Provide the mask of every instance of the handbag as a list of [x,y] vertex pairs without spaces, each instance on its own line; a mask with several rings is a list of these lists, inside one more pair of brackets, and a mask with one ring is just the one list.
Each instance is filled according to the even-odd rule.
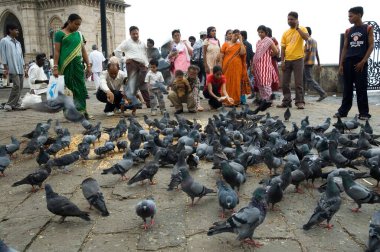
[[54,75],[50,76],[49,83],[47,89],[47,100],[52,100],[58,97],[58,94],[59,92],[64,93],[65,91],[64,75],[59,75],[57,79]]

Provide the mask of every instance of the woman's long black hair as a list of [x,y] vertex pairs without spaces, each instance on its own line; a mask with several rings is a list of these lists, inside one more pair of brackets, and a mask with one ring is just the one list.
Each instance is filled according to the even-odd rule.
[[62,29],[63,29],[67,27],[69,23],[69,21],[71,22],[79,19],[82,20],[82,19],[78,14],[72,13],[74,14],[70,14],[67,21],[66,21],[62,27]]

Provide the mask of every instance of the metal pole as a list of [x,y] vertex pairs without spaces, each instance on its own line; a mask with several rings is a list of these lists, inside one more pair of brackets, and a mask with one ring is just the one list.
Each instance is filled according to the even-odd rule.
[[107,30],[106,11],[106,0],[100,0],[100,6],[101,24],[101,36],[102,50],[105,58],[107,59],[108,57],[107,38]]

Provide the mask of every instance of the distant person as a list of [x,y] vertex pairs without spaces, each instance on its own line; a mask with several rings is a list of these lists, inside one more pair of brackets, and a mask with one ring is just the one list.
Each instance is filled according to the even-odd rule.
[[158,61],[161,57],[161,55],[159,51],[155,46],[154,48],[155,43],[153,39],[147,39],[147,51],[148,61],[150,62],[152,60],[156,60]]
[[201,106],[200,102],[200,98],[199,94],[200,90],[200,81],[198,77],[198,73],[200,72],[200,68],[198,66],[194,65],[190,65],[186,74],[185,73],[185,77],[188,81],[192,91],[191,93],[193,94],[193,98],[196,104],[196,107],[197,111],[201,112],[205,109]]
[[281,41],[281,60],[282,62],[281,67],[283,72],[282,89],[284,97],[281,104],[276,106],[279,108],[286,108],[292,106],[292,102],[290,86],[291,74],[294,73],[295,89],[296,96],[295,99],[295,104],[298,109],[304,109],[305,105],[303,87],[303,78],[304,56],[304,45],[303,41],[308,39],[309,36],[305,27],[299,26],[298,16],[298,12],[290,12],[288,15],[288,24],[291,28],[284,32]]
[[1,39],[0,44],[0,61],[2,62],[4,69],[3,75],[6,76],[9,74],[9,82],[13,82],[13,86],[8,99],[6,103],[3,108],[5,111],[9,111],[22,109],[20,102],[21,92],[23,88],[24,74],[24,66],[25,64],[21,44],[17,39],[19,32],[19,28],[16,24],[10,23],[5,26],[5,31],[7,36]]
[[193,54],[191,60],[191,65],[195,65],[199,67],[199,70],[198,77],[201,83],[204,81],[205,81],[206,74],[205,73],[204,61],[203,44],[207,36],[207,34],[205,31],[201,31],[199,40],[197,40],[193,46]]
[[196,43],[196,38],[194,36],[190,36],[188,39],[188,40],[190,43],[193,48],[195,41]]
[[320,71],[320,61],[318,52],[317,41],[311,37],[312,32],[310,27],[306,27],[307,30],[309,35],[309,39],[307,40],[305,45],[304,72],[304,82],[308,88],[310,86],[316,91],[317,91],[320,97],[317,100],[317,102],[324,100],[327,96],[326,92],[323,89],[313,78],[312,74],[312,70],[315,63],[315,59],[317,60],[318,66],[318,71]]
[[272,64],[272,55],[278,55],[278,50],[271,38],[267,37],[267,30],[264,25],[260,25],[257,30],[260,40],[256,44],[256,51],[255,55],[253,59],[253,64],[252,68],[254,73],[256,85],[259,91],[260,97],[263,100],[269,102],[272,94],[272,88],[271,86],[277,76],[274,68]]
[[[29,81],[30,85],[31,93],[34,94],[46,93],[46,89],[49,82],[49,80],[43,69],[44,62],[46,61],[46,54],[44,53],[40,53],[36,55],[36,61],[31,64],[28,70]],[[40,91],[45,90],[42,92]]]
[[100,84],[100,74],[103,70],[103,62],[106,60],[103,54],[98,49],[97,45],[95,44],[93,45],[92,46],[92,51],[89,55],[89,59],[91,64],[92,64],[92,70],[93,78],[96,90],[99,88]]
[[157,106],[158,104],[162,115],[165,111],[166,111],[164,97],[162,92],[159,86],[164,84],[164,80],[163,76],[160,71],[159,72],[157,68],[158,66],[158,62],[155,58],[150,61],[150,69],[147,74],[145,78],[145,82],[148,84],[148,88],[151,108],[151,115],[156,117],[157,113]]
[[173,75],[175,74],[176,70],[180,70],[184,72],[186,72],[188,68],[190,65],[190,59],[193,53],[193,49],[188,41],[184,40],[181,40],[181,34],[179,30],[173,30],[172,33],[171,51],[168,56],[169,59],[172,64],[172,71]]
[[224,104],[228,105],[233,104],[233,99],[229,97],[229,96],[226,90],[226,79],[224,75],[223,76],[222,68],[219,66],[214,66],[213,70],[213,74],[209,75],[206,82],[203,93],[204,97],[209,100],[208,103],[210,107],[210,110],[215,110],[222,106]]
[[[107,70],[101,72],[100,77],[100,84],[96,94],[96,98],[101,102],[106,104],[104,109],[104,113],[108,116],[113,116],[115,111],[120,110],[122,103],[124,86],[126,85],[127,78],[127,74],[123,71],[120,70],[117,57],[112,57],[109,62],[107,66]],[[116,58],[114,61],[113,58]]]
[[344,44],[341,56],[339,68],[339,73],[343,74],[344,82],[344,86],[342,103],[334,117],[346,117],[352,106],[353,92],[353,84],[355,83],[357,98],[357,104],[359,112],[359,119],[364,120],[371,118],[369,111],[367,91],[368,79],[368,60],[374,48],[374,40],[373,27],[362,22],[363,13],[364,13],[363,7],[358,6],[350,9],[348,13],[349,22],[355,25],[345,30],[344,40]]
[[246,62],[248,78],[250,87],[251,87],[251,94],[248,98],[252,99],[254,94],[253,79],[254,78],[251,71],[251,66],[254,55],[252,45],[247,39],[247,31],[241,31],[242,39],[243,37],[243,42],[246,48],[247,53],[246,56]]
[[144,42],[139,39],[139,28],[135,26],[129,27],[130,39],[124,41],[116,48],[115,52],[117,52],[120,59],[121,57],[121,52],[125,52],[127,73],[128,73],[127,96],[132,102],[134,106],[139,106],[139,102],[136,98],[137,90],[140,90],[146,104],[147,108],[150,108],[150,104],[148,88],[147,84],[144,82],[147,71],[149,64],[147,54],[147,47]]
[[183,103],[187,103],[188,112],[191,113],[196,113],[196,105],[193,94],[192,93],[191,87],[182,70],[176,70],[175,74],[175,78],[171,86],[169,87],[172,89],[169,93],[168,98],[171,102],[172,104],[175,108],[175,114],[179,114],[183,113]]
[[213,67],[219,64],[220,45],[220,41],[217,39],[216,34],[216,28],[212,26],[211,26],[207,28],[207,38],[204,40],[203,45],[203,50],[204,66],[206,74],[206,79],[208,75],[212,74]]
[[[278,62],[280,62],[281,61],[279,44],[276,38],[272,36],[272,29],[268,27],[267,26],[268,37],[271,38],[278,50],[278,54],[276,55],[272,55],[272,64],[275,70],[277,77],[273,79],[273,82],[271,86],[272,88],[272,92],[280,90],[279,89],[280,76],[279,78]],[[273,93],[271,99],[274,99]]]
[[232,38],[233,34],[233,30],[232,29],[228,29],[225,34],[225,42],[230,41]]

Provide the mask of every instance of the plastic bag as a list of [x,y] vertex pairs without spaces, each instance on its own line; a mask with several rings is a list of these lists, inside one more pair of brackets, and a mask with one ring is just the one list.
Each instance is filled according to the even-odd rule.
[[25,108],[29,108],[30,106],[31,105],[42,102],[41,96],[34,94],[30,94],[28,91],[23,98],[21,102],[21,106]]
[[65,90],[64,77],[63,75],[59,75],[58,78],[53,77],[55,76],[50,76],[49,84],[47,88],[47,100],[50,100],[54,99],[58,97],[58,92],[64,93]]

